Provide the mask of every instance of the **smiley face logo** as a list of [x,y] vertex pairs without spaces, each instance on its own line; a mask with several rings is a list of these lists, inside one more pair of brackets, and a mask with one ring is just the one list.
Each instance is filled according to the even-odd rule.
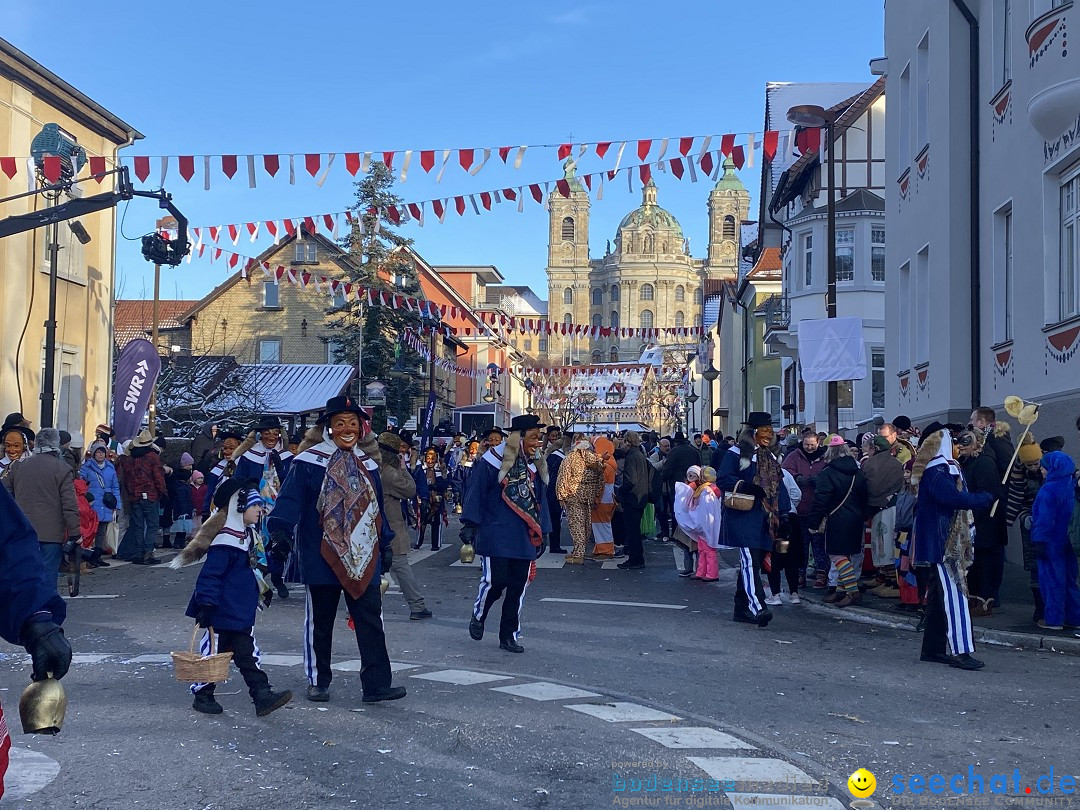
[[847,783],[849,791],[855,798],[865,798],[873,795],[876,789],[876,779],[873,773],[864,768],[860,768],[850,775]]

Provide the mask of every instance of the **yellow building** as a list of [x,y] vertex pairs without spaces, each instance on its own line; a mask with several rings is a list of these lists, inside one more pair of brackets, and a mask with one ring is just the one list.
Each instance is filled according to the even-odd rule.
[[[97,424],[110,418],[116,210],[108,209],[79,218],[91,240],[86,245],[77,240],[68,222],[59,223],[54,425],[73,433],[73,445],[84,445]],[[0,38],[0,156],[16,157],[13,178],[0,171],[0,199],[28,191],[27,160],[33,139],[48,123],[54,123],[75,137],[90,158],[103,157],[110,169],[116,164],[118,150],[142,137],[139,132],[22,52]],[[52,228],[40,228],[0,239],[0,273],[6,293],[4,306],[0,308],[0,409],[5,413],[21,411],[37,430],[41,424],[41,399],[49,289],[48,235]],[[0,205],[0,220],[52,205],[38,194]],[[84,167],[75,193],[90,196],[113,188],[112,175],[100,184],[88,179],[89,169]]]

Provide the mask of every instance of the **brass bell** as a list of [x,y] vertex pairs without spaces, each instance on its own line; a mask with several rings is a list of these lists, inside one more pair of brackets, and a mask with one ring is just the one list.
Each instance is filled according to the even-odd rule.
[[459,553],[459,559],[462,564],[470,564],[474,562],[475,556],[475,547],[470,543],[463,543]]
[[63,687],[58,680],[49,677],[43,680],[32,682],[24,691],[19,702],[19,712],[24,734],[46,734],[55,735],[61,731],[67,707],[67,698]]
[[380,594],[384,597],[388,590],[390,586],[390,580],[384,575],[382,575],[380,581]]

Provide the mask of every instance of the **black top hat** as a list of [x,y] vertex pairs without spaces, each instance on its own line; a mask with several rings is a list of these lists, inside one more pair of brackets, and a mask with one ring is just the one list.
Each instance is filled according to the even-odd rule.
[[221,429],[217,434],[217,439],[223,442],[228,439],[233,439],[239,442],[243,442],[244,436],[237,431],[229,429]]
[[3,428],[8,428],[21,425],[20,424],[24,419],[23,413],[15,412],[8,415],[3,422]]
[[525,415],[514,416],[508,429],[510,432],[525,431],[544,427],[538,415],[534,414],[523,414]]
[[1045,453],[1063,450],[1065,443],[1064,436],[1056,436],[1043,439],[1040,443],[1040,449]]
[[318,421],[317,424],[325,424],[335,415],[343,413],[351,413],[356,415],[362,419],[367,420],[368,416],[361,408],[351,396],[345,395],[332,397],[328,400]]
[[504,437],[507,435],[507,432],[502,428],[498,426],[493,426],[481,432],[480,435],[481,435],[486,437],[492,433],[497,433]]
[[749,427],[756,429],[761,427],[772,426],[773,422],[772,415],[767,412],[750,412],[744,424]]
[[252,430],[258,431],[267,430],[282,430],[282,425],[280,420],[277,416],[269,414],[263,414],[258,417],[256,423],[252,426]]
[[892,422],[893,426],[898,430],[903,431],[908,431],[912,428],[912,423],[909,417],[901,415],[894,418]]

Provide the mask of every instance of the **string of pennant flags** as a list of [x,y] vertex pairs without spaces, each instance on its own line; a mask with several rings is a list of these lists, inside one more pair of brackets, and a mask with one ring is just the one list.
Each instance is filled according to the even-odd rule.
[[[416,312],[422,316],[434,320],[465,317],[471,314],[483,323],[507,332],[594,338],[615,336],[651,340],[699,337],[705,333],[702,326],[653,328],[609,328],[509,316],[494,312],[467,312],[456,306],[440,305],[432,301],[316,274],[299,271],[294,267],[277,265],[203,243],[194,246],[187,259],[208,258],[210,262],[224,261],[230,269],[239,271],[246,280],[254,270],[261,269],[265,278],[305,288],[310,286],[331,298],[357,301],[373,306],[384,306]],[[488,329],[467,327],[460,329],[448,326],[449,334],[481,335],[488,334]]]
[[[559,159],[580,158],[591,152],[601,159],[614,152],[617,170],[628,147],[643,162],[655,153],[654,163],[663,160],[671,148],[685,159],[694,151],[702,155],[710,151],[713,140],[718,140],[725,155],[741,152],[752,168],[759,135],[763,158],[773,160],[781,136],[787,134],[790,143],[805,133],[806,139],[820,145],[820,129],[786,131],[773,131],[745,133],[745,145],[736,143],[741,134],[703,135],[589,142],[490,147],[323,152],[228,154],[146,155],[121,156],[118,163],[129,167],[140,182],[146,183],[152,175],[157,186],[163,186],[172,173],[187,183],[193,182],[200,167],[204,189],[210,190],[213,178],[246,179],[250,188],[256,188],[260,175],[273,179],[285,173],[291,185],[306,174],[321,188],[334,164],[341,165],[352,177],[367,172],[373,160],[378,160],[397,173],[399,182],[406,181],[415,156],[422,172],[429,174],[438,169],[435,182],[441,182],[448,167],[455,164],[474,177],[495,157],[504,164],[520,170],[527,150],[556,148]],[[0,171],[12,180],[24,167],[30,183],[34,180],[36,167],[33,157],[0,156]],[[102,156],[89,156],[88,176],[100,183],[109,169],[110,160]],[[51,182],[59,181],[62,171],[61,158],[49,155],[42,160],[42,174]]]
[[670,366],[656,367],[644,364],[632,365],[620,365],[616,367],[601,364],[600,366],[581,366],[550,368],[519,366],[515,368],[516,372],[528,378],[553,379],[557,381],[566,381],[588,377],[602,376],[622,380],[636,377],[649,369],[663,377],[671,375],[683,375],[685,368],[678,366]]
[[[383,217],[396,226],[414,221],[422,227],[429,221],[428,210],[442,223],[449,212],[454,210],[460,217],[470,210],[477,215],[503,203],[515,203],[519,212],[523,211],[526,199],[530,197],[538,204],[544,204],[553,187],[563,198],[569,198],[572,192],[570,181],[563,178],[442,198],[406,202],[368,213],[377,213],[371,228],[377,234]],[[196,243],[206,241],[217,243],[227,240],[236,246],[243,237],[254,243],[264,232],[277,243],[286,238],[291,238],[303,229],[311,234],[322,233],[337,239],[343,226],[358,227],[362,236],[368,226],[354,211],[345,211],[217,225],[195,226],[190,229]],[[633,181],[635,174],[642,183],[647,183],[654,171],[669,172],[679,181],[688,175],[691,182],[698,182],[698,168],[711,179],[718,177],[724,158],[731,156],[736,168],[743,168],[742,157],[734,150],[728,155],[721,149],[700,154],[584,174],[579,177],[589,192],[596,192],[596,199],[603,200],[605,179],[610,184],[621,172],[626,176],[629,191],[633,191]]]
[[428,362],[434,362],[436,367],[452,372],[457,376],[475,379],[486,376],[486,372],[462,367],[444,358],[436,357],[432,360],[429,345],[414,330],[406,329],[403,333],[403,340],[407,346]]

